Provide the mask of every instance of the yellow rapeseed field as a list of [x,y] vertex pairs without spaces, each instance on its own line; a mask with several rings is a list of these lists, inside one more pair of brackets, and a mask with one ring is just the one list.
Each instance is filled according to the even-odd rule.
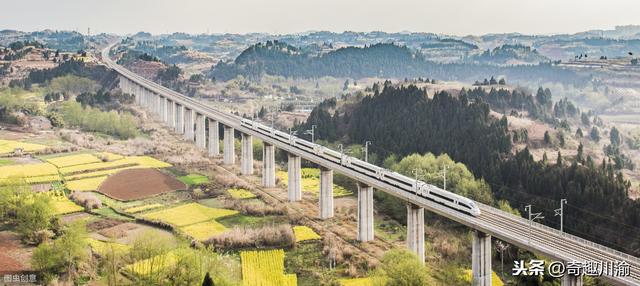
[[24,178],[45,176],[52,175],[57,175],[58,171],[56,167],[49,163],[37,163],[33,164],[9,165],[0,167],[0,179],[3,179],[11,177],[20,177]]
[[234,210],[211,208],[205,206],[197,203],[190,203],[145,214],[142,217],[153,220],[158,220],[177,226],[186,226],[188,225],[211,220],[222,217],[237,214],[238,212]]
[[46,161],[60,168],[65,167],[94,163],[103,162],[99,158],[91,154],[85,154],[76,154],[72,155],[62,156],[46,159]]
[[17,141],[9,140],[1,140],[0,138],[0,154],[12,153],[15,149],[20,148],[27,152],[30,152],[43,150],[48,147],[47,146],[39,144],[29,143]]
[[84,211],[84,208],[76,204],[72,201],[67,198],[65,194],[62,190],[50,190],[50,191],[34,193],[30,193],[23,199],[28,201],[32,201],[34,197],[39,196],[47,196],[51,199],[51,203],[53,208],[53,215],[62,215],[77,212]]
[[[498,275],[494,272],[492,272],[492,286],[503,286],[504,284]],[[468,270],[470,269],[464,271],[464,280],[470,283],[471,283],[472,277],[472,270]]]
[[113,248],[113,251],[120,254],[124,254],[130,250],[131,246],[129,245],[113,242],[106,242],[98,240],[92,238],[88,238],[87,241],[94,252],[104,257],[107,253],[107,251],[111,251]]
[[113,161],[106,162],[102,162],[87,164],[65,167],[60,169],[60,173],[66,176],[71,174],[83,172],[95,171],[108,170],[118,168],[123,168],[127,167],[138,166],[150,168],[164,168],[169,167],[172,165],[147,156],[133,156],[131,157],[126,157],[122,159]]
[[158,270],[173,266],[176,262],[176,255],[172,252],[160,255],[151,258],[138,261],[125,267],[126,270],[134,274],[141,275],[141,276],[148,275]]
[[256,198],[256,195],[255,195],[249,191],[244,189],[233,188],[233,189],[226,190],[231,196],[232,197],[236,199],[247,199]]
[[215,235],[221,234],[228,230],[225,226],[221,224],[214,220],[210,220],[212,221],[207,221],[193,224],[181,227],[180,230],[197,240],[203,241],[208,239]]
[[296,242],[298,242],[310,240],[317,240],[322,238],[312,229],[306,226],[294,226],[293,229],[296,240]]
[[57,174],[53,174],[55,175],[47,175],[43,176],[31,177],[24,178],[25,182],[29,184],[39,184],[53,182],[60,181],[61,179],[59,175]]
[[340,279],[339,282],[341,286],[373,286],[373,283],[370,278],[352,278],[350,279]]
[[242,268],[243,286],[293,286],[297,285],[297,277],[293,274],[288,275],[284,273],[284,252],[281,248],[276,250],[242,251],[240,253]]
[[101,177],[97,177],[77,180],[66,181],[66,186],[69,190],[78,191],[92,191],[97,190],[101,183],[105,180],[106,180],[107,176],[99,176]]

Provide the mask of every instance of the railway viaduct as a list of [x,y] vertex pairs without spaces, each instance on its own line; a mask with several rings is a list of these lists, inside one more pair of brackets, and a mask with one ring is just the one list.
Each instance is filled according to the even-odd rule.
[[[276,187],[276,172],[275,147],[288,154],[288,199],[293,202],[301,200],[301,160],[305,159],[320,166],[320,189],[318,218],[330,220],[333,216],[333,172],[337,171],[358,182],[357,199],[357,239],[362,242],[374,240],[373,195],[374,187],[406,201],[407,209],[407,247],[424,262],[425,256],[424,210],[429,211],[456,221],[473,229],[472,256],[472,285],[491,286],[492,272],[492,237],[499,239],[558,261],[605,262],[623,261],[629,264],[629,275],[603,273],[602,278],[612,283],[620,285],[640,285],[640,259],[586,240],[513,215],[492,207],[477,203],[482,213],[475,217],[449,208],[387,183],[379,178],[371,177],[325,159],[311,152],[305,152],[294,146],[267,136],[243,125],[241,117],[214,108],[148,80],[115,63],[108,55],[112,45],[102,51],[102,61],[119,74],[119,87],[126,93],[134,95],[136,104],[144,108],[164,124],[211,156],[222,156],[224,165],[236,165],[234,134],[239,133],[241,139],[240,170],[243,175],[254,174],[252,141],[255,136],[263,141],[262,183],[265,188]],[[579,286],[583,284],[581,276],[565,275],[562,279],[563,286]],[[222,149],[219,143],[219,128],[223,128]]]

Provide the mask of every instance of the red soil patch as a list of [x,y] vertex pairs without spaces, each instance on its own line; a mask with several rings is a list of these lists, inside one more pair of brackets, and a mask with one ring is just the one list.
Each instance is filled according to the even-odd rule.
[[106,195],[115,199],[124,201],[141,199],[156,195],[179,190],[186,190],[187,186],[182,182],[171,176],[163,173],[155,169],[129,169],[117,173],[109,177],[99,186],[98,191]]
[[30,271],[29,263],[33,248],[27,247],[21,244],[19,237],[15,232],[3,231],[0,234],[0,274],[14,274],[26,271]]

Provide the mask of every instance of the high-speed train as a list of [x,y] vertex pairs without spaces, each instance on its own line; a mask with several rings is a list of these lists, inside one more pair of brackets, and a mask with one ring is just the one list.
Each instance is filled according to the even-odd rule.
[[348,168],[370,177],[378,179],[396,187],[452,209],[474,216],[480,215],[480,210],[476,204],[471,200],[466,198],[414,179],[405,176],[400,174],[343,154],[325,147],[299,138],[248,119],[243,118],[241,124],[242,126],[291,146]]

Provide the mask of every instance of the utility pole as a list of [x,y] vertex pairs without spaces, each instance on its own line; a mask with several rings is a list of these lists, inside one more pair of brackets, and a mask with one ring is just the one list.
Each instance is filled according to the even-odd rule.
[[365,141],[365,144],[363,150],[364,148],[365,158],[364,156],[365,162],[368,162],[368,147],[371,143],[371,141]]
[[443,164],[443,188],[446,192],[447,189],[446,184],[447,186],[447,181],[446,177],[447,169],[448,166]]
[[524,207],[527,212],[528,210],[529,229],[528,242],[530,243],[531,238],[532,228],[534,220],[540,219],[544,219],[544,217],[541,212],[537,213],[533,213],[532,210],[532,205],[528,205]]
[[310,130],[307,130],[303,133],[305,134],[309,134],[311,135],[311,139],[312,143],[314,143],[315,135],[315,130],[317,127],[316,125],[312,125]]
[[564,233],[563,229],[564,219],[563,220],[564,212],[564,205],[567,204],[567,199],[561,199],[560,202],[560,208],[554,210],[555,212],[554,216],[560,216],[560,231]]
[[346,150],[343,149],[343,144],[339,144],[338,146],[340,150],[341,155],[340,158],[340,162],[341,166],[343,164],[343,160],[345,153],[349,153],[350,151],[348,149]]

